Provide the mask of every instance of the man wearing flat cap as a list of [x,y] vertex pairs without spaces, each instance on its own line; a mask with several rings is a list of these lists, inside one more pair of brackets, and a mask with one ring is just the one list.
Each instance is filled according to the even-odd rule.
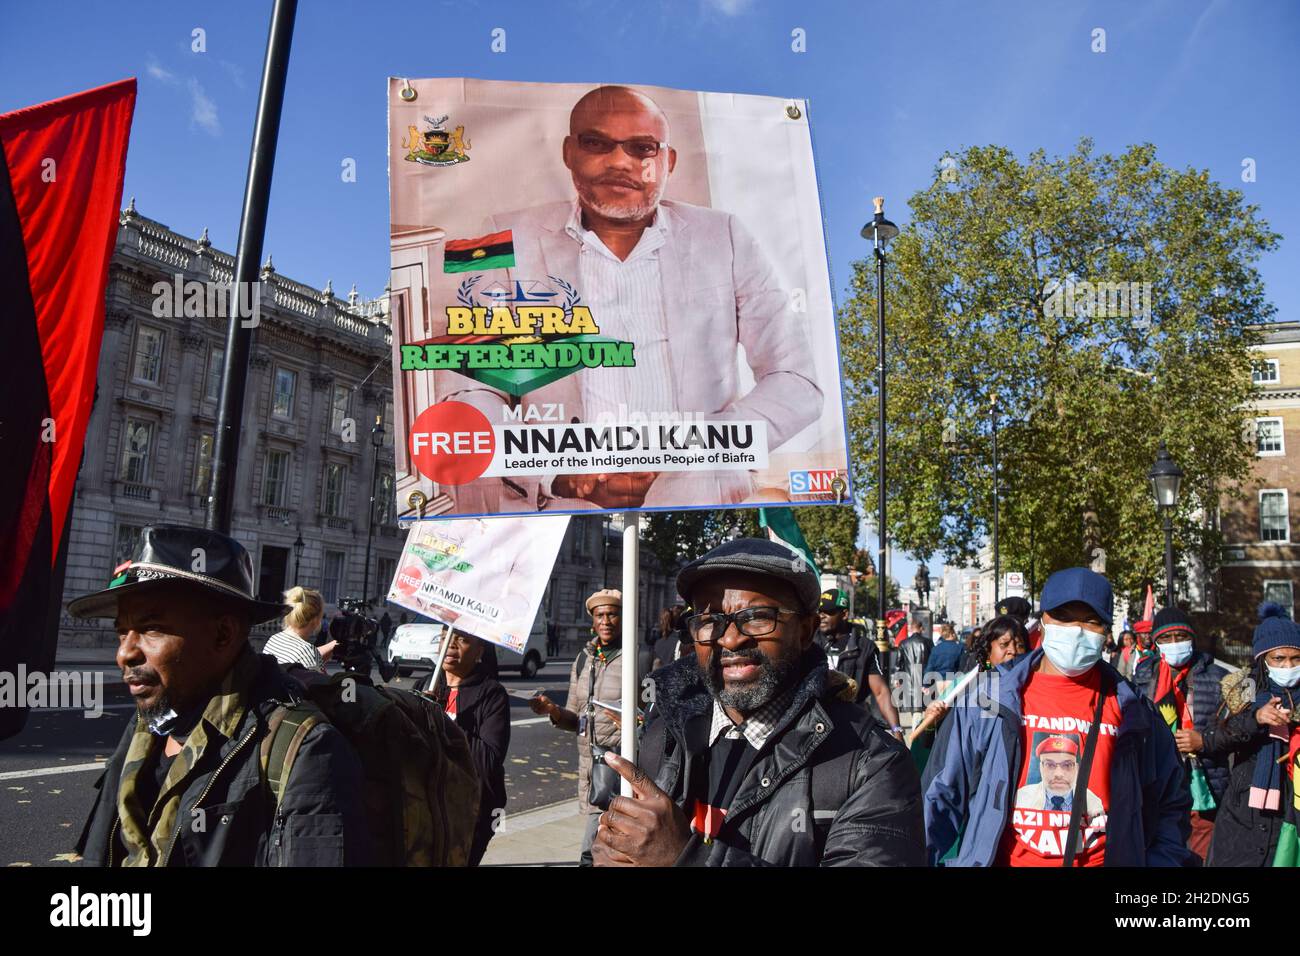
[[593,748],[619,748],[621,737],[617,707],[621,706],[622,680],[621,615],[622,596],[619,590],[606,588],[595,592],[585,602],[586,611],[592,616],[592,638],[572,664],[565,708],[561,707],[542,694],[528,701],[533,712],[549,717],[553,725],[578,736],[578,802],[587,824],[581,849],[580,865],[592,865],[591,848],[595,835],[599,814],[603,808],[590,803]]
[[677,579],[678,592],[695,609],[687,624],[696,652],[655,672],[655,717],[647,726],[636,766],[611,753],[605,761],[631,783],[635,798],[615,797],[600,818],[593,854],[597,866],[767,866],[922,865],[924,857],[917,773],[907,751],[870,713],[838,695],[847,682],[829,670],[825,653],[814,641],[821,588],[814,570],[795,552],[775,541],[737,538],[683,567]]
[[319,723],[305,733],[278,806],[264,782],[259,752],[268,732],[268,718],[278,706],[294,702],[301,690],[270,656],[256,654],[248,643],[249,627],[283,615],[284,606],[254,599],[251,558],[235,539],[204,529],[162,525],[146,527],[132,558],[116,568],[107,588],[72,601],[68,610],[76,617],[114,619],[120,639],[116,660],[138,709],[96,786],[98,793],[77,849],[88,866],[337,866],[369,863],[370,840],[363,811],[361,763],[347,742],[329,723]]
[[1101,657],[1113,620],[1113,593],[1108,579],[1086,567],[1058,570],[1047,579],[1040,596],[1042,645],[994,670],[995,683],[971,687],[958,696],[937,733],[923,780],[927,848],[932,863],[952,866],[1070,867],[1075,866],[1197,866],[1200,861],[1187,847],[1191,803],[1174,741],[1150,702]]

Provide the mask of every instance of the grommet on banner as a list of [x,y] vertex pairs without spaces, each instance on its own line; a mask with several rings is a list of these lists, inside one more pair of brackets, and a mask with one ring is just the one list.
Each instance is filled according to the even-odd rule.
[[417,95],[416,91],[410,84],[409,79],[404,79],[404,85],[399,93],[401,99],[408,102],[416,100]]
[[414,491],[408,497],[408,506],[418,510],[421,520],[424,516],[424,511],[428,500],[426,495],[420,491]]
[[799,119],[802,114],[797,104],[792,101],[786,106],[786,115],[791,119]]
[[836,476],[831,483],[831,489],[835,495],[837,504],[842,504],[844,493],[846,489],[846,483],[843,478]]

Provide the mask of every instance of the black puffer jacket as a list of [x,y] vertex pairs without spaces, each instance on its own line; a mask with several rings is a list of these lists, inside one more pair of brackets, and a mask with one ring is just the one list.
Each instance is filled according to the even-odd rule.
[[[677,861],[679,865],[734,866],[878,866],[925,865],[919,778],[907,750],[862,708],[837,698],[829,687],[826,655],[814,644],[803,657],[798,686],[788,708],[740,784],[726,817],[736,835],[730,845],[719,838],[707,845],[695,834]],[[682,659],[655,673],[655,709],[659,715],[646,729],[640,760],[643,769],[680,805],[684,805],[695,755],[687,752],[687,725],[702,720],[705,740],[712,713],[712,700],[695,660]],[[818,807],[813,794],[834,794],[832,807]]]
[[[1186,681],[1191,688],[1193,727],[1205,738],[1205,746],[1199,760],[1207,782],[1217,802],[1221,802],[1228,786],[1230,773],[1226,753],[1217,748],[1212,739],[1219,725],[1218,714],[1222,706],[1221,682],[1230,672],[1215,662],[1213,656],[1197,651],[1193,659]],[[1139,662],[1131,680],[1147,699],[1152,700],[1156,689],[1160,656],[1156,656]],[[1183,760],[1184,766],[1190,776],[1189,761]]]
[[1234,760],[1229,783],[1219,804],[1207,865],[1214,867],[1271,867],[1284,821],[1282,812],[1253,809],[1249,802],[1259,751],[1269,740],[1269,731],[1256,720],[1253,700],[1242,710],[1219,723],[1214,729],[1213,744],[1220,752],[1233,754]]
[[[262,775],[258,748],[267,730],[267,718],[277,706],[301,699],[303,687],[284,673],[273,657],[258,654],[258,670],[249,694],[250,704],[232,737],[205,751],[182,796],[177,819],[183,822],[202,820],[202,825],[178,825],[176,841],[167,855],[167,866],[336,866],[369,864],[371,850],[362,797],[362,772],[359,758],[339,731],[325,722],[310,729],[301,744],[277,814],[273,797]],[[118,792],[123,763],[137,724],[133,718],[95,787],[99,791],[77,848],[86,866],[115,866],[125,855],[118,828]]]

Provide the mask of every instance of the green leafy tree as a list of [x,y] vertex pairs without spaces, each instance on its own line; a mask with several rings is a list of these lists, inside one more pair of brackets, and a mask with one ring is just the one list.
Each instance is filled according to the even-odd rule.
[[[670,569],[705,552],[723,542],[739,536],[766,537],[766,532],[759,526],[757,509],[721,509],[650,513],[643,535],[644,542],[664,569]],[[855,546],[859,530],[859,517],[851,505],[794,508],[795,517],[819,567],[825,572],[846,573],[854,567],[863,572],[870,567],[870,557],[863,568]]]
[[[1050,570],[1091,561],[1099,548],[1118,591],[1136,595],[1148,580],[1163,581],[1163,538],[1146,477],[1162,438],[1186,474],[1175,523],[1177,548],[1214,566],[1219,545],[1212,518],[1219,498],[1248,475],[1254,452],[1241,412],[1251,393],[1251,326],[1273,315],[1254,262],[1280,240],[1238,190],[1227,189],[1196,169],[1176,170],[1158,161],[1152,145],[1132,146],[1120,155],[1097,155],[1086,139],[1068,156],[1049,157],[1039,150],[1022,163],[1003,146],[971,147],[936,169],[935,182],[910,198],[910,220],[889,247],[886,283],[888,395],[889,523],[894,546],[924,559],[940,552],[953,561],[971,561],[990,534],[993,502],[991,432],[995,414],[999,427],[1002,568],[1027,571],[1038,587]],[[869,514],[876,509],[875,265],[857,261],[841,326],[855,476]]]

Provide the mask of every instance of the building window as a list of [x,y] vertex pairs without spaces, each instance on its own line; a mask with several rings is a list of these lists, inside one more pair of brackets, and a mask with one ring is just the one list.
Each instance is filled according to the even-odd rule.
[[378,485],[375,520],[384,526],[393,522],[395,503],[394,478],[392,473],[384,472],[380,474]]
[[343,582],[345,556],[343,552],[326,550],[324,554],[324,566],[321,591],[324,598],[327,602],[337,604]]
[[142,325],[137,327],[132,369],[132,377],[135,382],[156,385],[160,383],[164,337],[163,331],[152,327]]
[[209,433],[201,433],[196,441],[194,493],[206,499],[210,491],[211,481],[213,446],[213,435]]
[[282,418],[292,418],[294,410],[294,403],[297,375],[294,371],[277,367],[275,371],[274,388],[272,411],[274,416]]
[[1261,542],[1289,542],[1289,509],[1288,490],[1262,490],[1259,494],[1260,538]]
[[337,434],[341,433],[344,421],[348,416],[351,394],[351,390],[345,386],[335,385],[333,389],[332,398],[332,413],[330,429],[331,433]]
[[1259,455],[1284,455],[1284,443],[1282,419],[1275,417],[1271,418],[1255,418],[1257,441],[1257,451]]
[[1275,359],[1265,359],[1254,362],[1252,372],[1252,380],[1254,384],[1277,384],[1279,380],[1279,361]]
[[1294,619],[1293,582],[1288,580],[1266,580],[1263,584],[1263,601],[1276,603],[1286,609],[1288,618]]
[[379,557],[377,566],[378,570],[377,588],[376,593],[385,599],[393,583],[396,572],[396,560],[392,558]]
[[204,399],[208,401],[218,401],[224,360],[224,348],[214,345],[210,347],[206,373]]
[[387,449],[393,446],[395,426],[394,417],[394,403],[390,400],[386,402],[384,413],[384,422],[385,428],[383,444]]
[[588,523],[580,518],[570,523],[573,530],[573,541],[572,554],[575,559],[590,557],[590,543]]
[[289,470],[290,456],[288,452],[280,450],[269,450],[265,460],[263,482],[263,504],[274,507],[283,507]]
[[121,524],[118,528],[115,542],[114,561],[114,566],[132,558],[137,551],[142,536],[143,526],[128,524]]
[[143,484],[149,481],[151,469],[151,459],[154,430],[154,426],[152,422],[128,418],[126,422],[120,475],[124,481]]
[[325,474],[323,513],[329,516],[338,517],[343,514],[345,498],[347,470],[346,465],[335,463],[327,463]]

